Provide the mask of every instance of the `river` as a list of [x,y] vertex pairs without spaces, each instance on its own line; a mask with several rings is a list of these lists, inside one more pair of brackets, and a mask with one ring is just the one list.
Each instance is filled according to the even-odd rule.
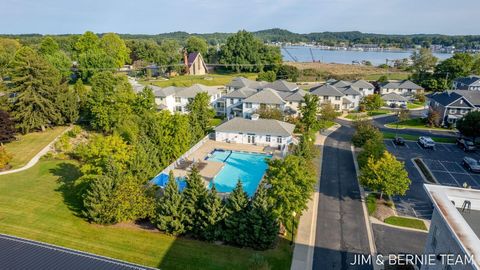
[[[282,56],[284,61],[296,61],[287,53],[289,53],[299,62],[312,62],[312,58],[310,48],[312,49],[313,56],[315,61],[319,61],[323,63],[329,63],[352,64],[352,61],[369,61],[374,65],[386,64],[386,59],[390,60],[394,60],[408,58],[412,55],[412,51],[365,51],[343,50],[326,50],[314,47],[296,46],[290,46],[281,49]],[[452,54],[446,53],[434,53],[432,54],[441,60],[447,59],[452,56]]]

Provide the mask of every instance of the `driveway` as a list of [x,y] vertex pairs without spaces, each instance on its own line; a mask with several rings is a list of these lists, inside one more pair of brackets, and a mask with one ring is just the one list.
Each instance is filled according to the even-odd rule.
[[354,261],[354,255],[365,254],[370,254],[370,250],[364,213],[353,160],[353,156],[351,152],[350,143],[353,130],[347,123],[342,121],[343,126],[333,133],[326,139],[323,151],[322,171],[320,181],[315,244],[313,263],[313,269],[372,269],[371,265],[350,266]]

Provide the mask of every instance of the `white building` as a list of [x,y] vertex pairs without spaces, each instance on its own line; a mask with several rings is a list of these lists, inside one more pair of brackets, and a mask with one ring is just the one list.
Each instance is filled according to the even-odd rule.
[[423,93],[424,89],[420,86],[416,84],[409,80],[402,80],[404,81],[387,82],[381,85],[380,88],[380,94],[382,95],[390,93],[395,93],[403,96],[412,97],[416,94],[421,93]]
[[407,98],[396,93],[389,93],[381,96],[382,100],[384,101],[387,106],[391,107],[395,107],[406,106],[408,101],[408,99]]
[[293,134],[295,125],[277,120],[267,119],[259,119],[257,115],[253,115],[252,119],[248,119],[237,117],[230,120],[220,125],[215,128],[215,140],[222,142],[245,144],[263,145],[282,149],[292,143],[293,143]]
[[350,88],[358,92],[360,92],[362,97],[374,94],[374,86],[370,83],[364,80],[347,81],[339,80],[330,80],[326,82],[340,90],[342,90],[342,88]]
[[272,108],[277,109],[284,112],[286,102],[282,98],[274,89],[266,88],[254,94],[243,100],[242,105],[242,113],[244,118],[250,118],[252,114],[254,114],[260,109],[268,108]]
[[[480,269],[480,190],[468,189],[444,186],[440,185],[431,185],[425,184],[424,187],[433,203],[434,209],[428,236],[425,246],[425,254],[432,257],[433,262],[423,264],[421,270],[466,269]],[[461,262],[455,260],[462,259]],[[448,261],[451,259],[455,261]]]
[[323,85],[314,87],[310,89],[310,93],[318,96],[319,98],[320,105],[327,103],[331,103],[336,111],[348,110],[352,106],[350,100],[345,97],[345,94],[335,87],[329,84],[325,84]]

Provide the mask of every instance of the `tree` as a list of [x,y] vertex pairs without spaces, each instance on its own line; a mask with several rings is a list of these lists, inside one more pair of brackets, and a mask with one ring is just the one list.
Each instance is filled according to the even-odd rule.
[[255,113],[260,115],[258,116],[263,119],[273,119],[283,121],[284,117],[283,113],[280,109],[276,108],[264,107],[265,108],[260,107],[262,108],[257,109]]
[[0,143],[5,143],[10,142],[15,139],[15,135],[16,131],[14,122],[13,122],[9,113],[3,110],[0,110]]
[[226,201],[225,206],[227,215],[224,221],[223,232],[223,237],[226,242],[230,244],[243,247],[248,243],[248,237],[249,239],[248,231],[247,208],[249,201],[247,193],[243,189],[242,181],[238,180],[236,186],[233,190],[229,195]]
[[185,220],[185,229],[196,237],[200,236],[202,232],[201,216],[199,210],[201,206],[202,201],[206,197],[207,191],[204,183],[202,178],[199,174],[198,169],[194,166],[186,179],[186,187],[182,193],[182,199],[185,206],[186,219]]
[[468,76],[472,71],[474,64],[474,59],[471,54],[467,53],[455,53],[453,56],[441,62],[436,66],[434,74],[435,78],[440,82],[441,78],[443,81],[443,85],[442,89],[446,89],[450,88],[452,81],[456,78]]
[[89,89],[84,85],[82,80],[78,79],[73,86],[73,90],[74,94],[77,98],[78,106],[79,106],[79,110],[83,110],[82,111],[86,109],[85,107],[87,103],[89,93]]
[[79,102],[76,94],[73,89],[69,88],[68,84],[62,84],[59,88],[59,92],[57,93],[56,104],[57,108],[61,115],[61,121],[59,121],[60,124],[71,123],[75,123],[79,116]]
[[475,142],[476,138],[480,136],[480,111],[471,111],[465,115],[460,119],[456,122],[456,127],[460,132],[463,136],[472,137]]
[[191,129],[192,139],[192,143],[195,143],[206,135],[209,128],[210,122],[213,117],[215,113],[213,109],[210,105],[210,97],[207,92],[202,92],[197,94],[193,100],[187,105],[187,109],[189,112],[189,116]]
[[9,167],[9,162],[12,160],[13,156],[7,152],[4,146],[0,146],[0,170],[1,170],[5,169]]
[[360,181],[362,185],[372,190],[380,192],[380,198],[382,198],[384,193],[389,196],[398,195],[404,195],[409,188],[411,182],[404,167],[404,163],[399,161],[391,154],[386,150],[380,159],[376,160],[371,156],[368,160],[367,165],[363,167],[360,176]]
[[44,130],[46,126],[53,124],[59,121],[60,115],[55,104],[58,89],[60,84],[60,77],[57,71],[41,57],[28,47],[24,47],[17,52],[10,66],[9,73],[11,77],[12,88],[8,89],[8,93],[14,95],[12,110],[12,116],[18,127],[23,134],[37,128]]
[[188,53],[198,52],[202,54],[204,57],[207,55],[208,45],[205,39],[201,38],[202,37],[191,36],[187,39],[185,49],[186,49]]
[[82,212],[83,214],[89,221],[100,224],[111,224],[115,222],[114,212],[114,206],[112,203],[114,194],[115,181],[111,177],[99,175],[90,175],[88,183],[89,181],[88,187],[83,197],[83,203],[84,209]]
[[321,105],[320,110],[320,116],[321,120],[326,121],[333,121],[338,116],[338,112],[335,111],[335,109],[331,103],[325,103]]
[[264,184],[260,184],[251,203],[250,209],[248,213],[248,225],[249,230],[248,237],[249,235],[248,245],[255,249],[264,250],[272,247],[277,237],[279,230],[279,225],[278,220],[273,211],[273,207],[268,202],[267,190]]
[[224,220],[226,213],[225,208],[221,200],[216,191],[215,184],[213,184],[210,191],[206,194],[205,198],[201,201],[201,206],[198,210],[200,219],[200,225],[201,229],[200,234],[200,238],[209,241],[213,241],[221,236],[220,223]]
[[0,38],[0,82],[1,82],[9,65],[14,58],[16,53],[21,47],[20,43],[16,40],[12,39]]
[[369,95],[362,98],[361,103],[361,104],[367,111],[371,111],[380,109],[384,104],[384,102],[379,94],[372,94],[374,95]]
[[314,186],[316,183],[315,170],[310,162],[301,157],[293,155],[289,155],[284,159],[273,159],[269,160],[269,166],[266,172],[265,177],[266,182],[270,185],[268,192],[269,202],[273,208],[273,212],[278,216],[280,221],[285,224],[286,221],[291,218],[293,213],[299,214],[306,209],[306,205],[310,197],[314,190]]
[[39,50],[39,54],[47,60],[52,66],[56,68],[58,72],[62,75],[62,77],[66,79],[70,76],[71,72],[72,62],[66,53],[61,50],[57,42],[51,37],[46,37],[42,39]]
[[418,102],[423,103],[425,103],[426,99],[425,94],[423,93],[417,93],[416,95],[415,93],[415,98]]
[[276,75],[275,71],[271,70],[267,71],[265,71],[259,72],[257,77],[257,81],[265,81],[272,82],[276,80]]
[[319,111],[319,97],[315,95],[310,94],[306,94],[304,97],[304,102],[301,106],[300,108],[301,116],[300,123],[305,131],[309,132],[310,131],[315,131],[318,127],[318,123],[317,114]]
[[360,147],[364,146],[367,141],[372,139],[377,140],[383,140],[383,136],[381,132],[368,121],[364,120],[358,120],[355,122],[355,126],[356,130],[352,138],[352,142],[354,146],[359,147]]
[[419,49],[421,50],[416,50],[412,53],[411,58],[412,62],[413,62],[412,66],[412,70],[414,74],[413,76],[416,81],[420,83],[428,77],[428,73],[432,72],[438,60],[432,53],[430,49],[424,48]]
[[439,112],[438,111],[434,109],[430,109],[428,113],[427,120],[427,124],[431,127],[438,127],[440,124],[441,117]]
[[301,136],[299,142],[294,148],[294,149],[293,153],[297,156],[305,158],[307,160],[311,160],[316,156],[318,151],[317,150],[314,144],[315,140],[315,136],[310,132],[304,132]]
[[290,80],[291,81],[295,82],[297,81],[299,76],[300,76],[300,72],[297,67],[289,65],[281,65],[278,70],[276,74],[276,79]]
[[137,114],[142,115],[147,111],[152,111],[156,110],[155,97],[155,96],[151,88],[147,86],[143,90],[138,93],[137,93],[134,106],[134,110]]
[[361,169],[366,165],[367,165],[369,159],[372,158],[376,161],[382,157],[384,152],[386,149],[385,144],[382,137],[379,136],[368,140],[365,143],[362,148],[362,151],[358,154],[357,161],[358,159],[359,168]]
[[160,65],[165,67],[165,71],[169,72],[170,71],[179,71],[183,68],[179,64],[181,60],[183,55],[182,55],[180,46],[178,42],[174,40],[166,39],[168,40],[163,40],[159,47],[159,55],[156,63]]
[[180,235],[185,233],[185,227],[184,223],[186,218],[185,207],[184,203],[182,200],[182,196],[179,191],[177,183],[175,179],[172,171],[170,171],[169,176],[169,180],[165,188],[163,196],[162,196],[157,199],[156,210],[155,222],[158,229],[164,231],[168,234],[175,235]]
[[123,40],[115,33],[108,33],[103,35],[99,42],[99,46],[108,56],[114,60],[115,67],[119,68],[126,64],[126,63],[130,62],[130,51]]

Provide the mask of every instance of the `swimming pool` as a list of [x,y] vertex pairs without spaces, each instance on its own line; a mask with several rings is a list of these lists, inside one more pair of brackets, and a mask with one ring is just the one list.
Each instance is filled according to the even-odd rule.
[[[253,196],[268,166],[265,159],[271,158],[271,155],[231,151],[215,150],[206,160],[221,162],[225,163],[224,167],[221,170],[215,177],[213,181],[218,192],[231,192],[236,186],[238,179],[242,180],[243,187],[249,196]],[[212,183],[210,183],[208,188],[211,188]]]

